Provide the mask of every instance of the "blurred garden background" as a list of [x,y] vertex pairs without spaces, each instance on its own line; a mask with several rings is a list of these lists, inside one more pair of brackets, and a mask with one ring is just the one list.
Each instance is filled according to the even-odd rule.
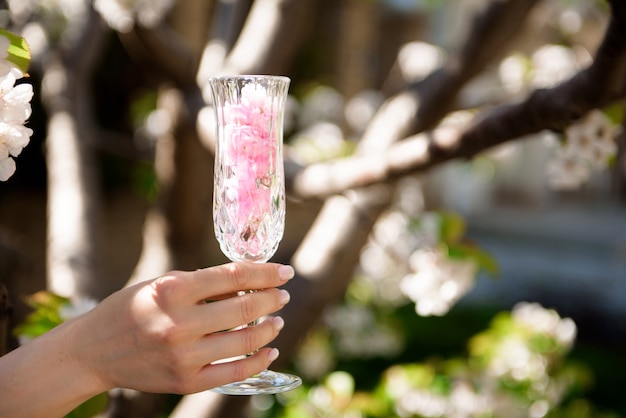
[[0,185],[0,282],[6,290],[11,316],[0,316],[4,352],[87,308],[119,288],[176,269],[190,270],[225,262],[212,231],[214,123],[206,79],[220,74],[278,74],[292,78],[285,128],[288,203],[286,233],[275,259],[295,266],[296,278],[287,286],[293,298],[282,314],[287,324],[277,342],[281,355],[275,367],[301,375],[303,387],[278,396],[230,397],[210,392],[182,397],[116,390],[75,412],[75,417],[340,417],[605,418],[626,417],[626,165],[623,126],[626,89],[626,4],[612,0],[0,0],[0,27],[24,37],[32,54],[28,77],[18,80],[33,87],[30,143],[14,158],[18,170]]

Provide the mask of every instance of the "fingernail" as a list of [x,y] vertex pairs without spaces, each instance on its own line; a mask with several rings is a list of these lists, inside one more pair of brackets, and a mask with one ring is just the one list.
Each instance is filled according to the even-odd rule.
[[294,268],[289,265],[282,265],[278,268],[278,272],[279,276],[282,280],[286,281],[294,277],[295,273]]
[[274,361],[278,358],[279,354],[279,350],[275,348],[272,348],[269,353],[268,356],[270,361],[272,362]]
[[281,289],[279,291],[279,299],[280,301],[283,305],[288,303],[290,300],[290,295],[287,290]]
[[276,330],[279,331],[283,328],[285,323],[283,318],[279,316],[277,316],[272,318],[273,324]]

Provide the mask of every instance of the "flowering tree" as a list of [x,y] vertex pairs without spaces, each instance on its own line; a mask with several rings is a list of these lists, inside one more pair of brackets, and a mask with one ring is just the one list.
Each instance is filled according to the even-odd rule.
[[[16,169],[14,158],[18,156],[28,143],[33,130],[24,126],[31,113],[30,101],[33,95],[32,87],[27,84],[15,85],[16,81],[24,76],[24,67],[17,67],[19,55],[14,52],[9,56],[9,48],[28,54],[27,48],[21,39],[7,32],[0,32],[0,71],[0,99],[2,103],[0,107],[0,180],[5,181],[12,176]],[[15,40],[12,46],[11,40]]]
[[[278,256],[293,263],[299,279],[289,283],[293,302],[286,309],[287,326],[277,342],[285,364],[330,303],[341,299],[355,279],[355,267],[370,279],[376,275],[364,254],[397,267],[395,274],[380,274],[390,280],[376,282],[380,291],[393,286],[403,298],[413,300],[418,315],[444,314],[471,286],[479,269],[494,272],[494,262],[477,248],[464,242],[462,221],[450,214],[423,214],[424,205],[404,201],[421,185],[413,176],[454,159],[470,159],[500,145],[547,130],[558,134],[558,150],[548,169],[550,183],[567,189],[583,184],[591,172],[620,157],[616,137],[620,118],[606,108],[620,103],[626,93],[623,70],[626,59],[626,6],[619,0],[608,1],[607,24],[599,46],[584,58],[574,57],[569,73],[547,78],[537,65],[527,74],[528,63],[509,53],[515,35],[522,31],[539,2],[534,0],[501,0],[488,2],[476,15],[467,34],[458,38],[455,50],[443,58],[439,50],[416,42],[403,45],[387,78],[373,87],[380,94],[353,112],[367,120],[350,131],[357,141],[342,141],[322,158],[313,159],[305,151],[328,131],[309,130],[300,137],[314,137],[313,142],[294,138],[286,158],[287,187],[292,199],[317,207],[309,227],[294,230]],[[139,131],[153,146],[158,195],[145,217],[143,250],[128,284],[155,276],[171,268],[190,269],[215,261],[206,254],[219,254],[209,232],[213,135],[206,81],[210,75],[258,73],[289,74],[300,50],[315,32],[309,23],[321,2],[310,0],[205,1],[32,1],[9,1],[13,30],[28,39],[33,51],[33,71],[41,76],[41,98],[47,113],[46,159],[48,176],[48,242],[47,277],[49,289],[66,297],[104,297],[98,266],[101,240],[98,227],[102,188],[94,160],[103,143],[110,147],[123,143],[99,130],[93,101],[91,81],[113,31],[136,64],[154,77],[159,99]],[[4,71],[0,89],[7,111],[1,110],[0,175],[7,179],[14,169],[13,163],[31,132],[23,126],[28,117],[29,87],[14,86],[16,75]],[[463,102],[463,90],[504,56],[502,90],[477,102]],[[181,401],[179,415],[190,402],[200,401],[207,415],[235,416],[246,407],[244,400],[205,395]],[[406,56],[435,57],[431,66],[411,71],[403,63]],[[149,404],[155,404],[147,395],[133,397],[133,405]],[[404,233],[389,237],[390,227]],[[507,81],[516,71],[521,76]]]

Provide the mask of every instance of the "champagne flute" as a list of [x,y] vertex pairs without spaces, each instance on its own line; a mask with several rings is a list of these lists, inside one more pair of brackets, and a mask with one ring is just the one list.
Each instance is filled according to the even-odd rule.
[[[282,76],[246,75],[217,77],[209,79],[217,123],[217,137],[215,155],[213,214],[215,233],[222,252],[233,262],[265,263],[274,255],[283,236],[285,220],[285,192],[282,150],[284,110],[290,79]],[[293,389],[301,384],[301,379],[296,376],[266,370],[245,380],[213,389],[219,393],[249,395],[266,393],[279,393]]]

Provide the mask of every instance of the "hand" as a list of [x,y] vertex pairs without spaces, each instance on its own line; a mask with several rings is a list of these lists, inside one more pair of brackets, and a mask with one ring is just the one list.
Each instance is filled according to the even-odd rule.
[[[99,305],[76,327],[79,335],[93,334],[88,347],[78,337],[74,347],[76,355],[102,383],[102,388],[125,387],[148,392],[186,393],[196,392],[246,378],[265,369],[279,355],[276,349],[264,348],[247,358],[227,363],[210,364],[218,360],[242,355],[255,351],[272,341],[284,324],[280,317],[270,318],[258,325],[231,332],[218,332],[245,324],[281,309],[289,300],[288,292],[274,288],[283,284],[294,275],[291,267],[272,264],[237,263],[190,272],[172,272],[151,281],[142,283],[114,294]],[[237,291],[257,290],[237,297]],[[218,300],[209,304],[204,300]]]
[[[241,263],[224,265],[191,272],[171,272],[158,278],[116,292],[88,313],[65,323],[0,358],[0,417],[25,418],[63,416],[91,397],[115,387],[131,388],[142,391],[172,393],[192,393],[240,380],[262,371],[278,356],[277,349],[261,348],[274,339],[282,327],[283,321],[279,317],[271,318],[258,325],[234,331],[220,332],[244,324],[279,310],[290,299],[287,291],[275,289],[294,276],[292,267],[269,263],[259,264]],[[254,355],[227,363],[211,364],[217,360],[239,356],[254,351]],[[257,290],[237,297],[237,291]]]

